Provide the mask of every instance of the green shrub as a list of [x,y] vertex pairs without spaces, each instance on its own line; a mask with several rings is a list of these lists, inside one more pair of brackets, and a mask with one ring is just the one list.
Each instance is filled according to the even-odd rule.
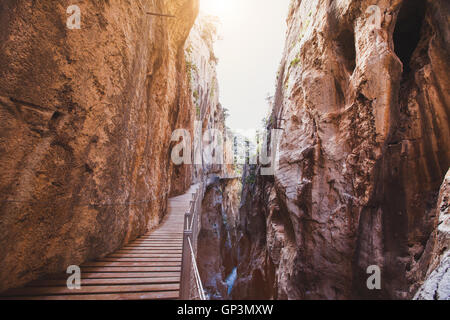
[[297,55],[296,58],[291,61],[290,66],[290,67],[294,67],[298,65],[300,63],[300,59]]
[[246,183],[249,184],[254,184],[256,181],[256,175],[254,173],[250,173],[246,178]]

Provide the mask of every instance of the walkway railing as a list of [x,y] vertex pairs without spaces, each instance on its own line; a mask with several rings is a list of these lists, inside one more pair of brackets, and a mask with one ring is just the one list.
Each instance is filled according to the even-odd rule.
[[182,300],[206,300],[206,298],[196,261],[197,253],[197,242],[199,230],[199,225],[201,217],[201,206],[205,190],[205,184],[200,182],[198,190],[193,195],[189,211],[185,214],[184,225],[183,250],[182,259],[180,296]]

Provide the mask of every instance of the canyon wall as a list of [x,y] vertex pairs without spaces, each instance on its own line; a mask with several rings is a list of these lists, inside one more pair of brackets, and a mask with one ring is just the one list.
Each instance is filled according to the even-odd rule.
[[449,170],[443,183],[440,191],[434,221],[434,230],[428,242],[424,253],[418,264],[425,264],[419,268],[427,273],[420,289],[416,294],[415,299],[422,300],[450,300],[450,170]]
[[[201,13],[198,18],[186,42],[185,48],[186,64],[194,108],[196,124],[191,142],[193,147],[193,158],[197,157],[201,163],[194,163],[193,170],[193,181],[206,180],[208,175],[216,175],[220,176],[233,175],[234,169],[232,165],[233,161],[232,140],[229,136],[226,125],[225,111],[219,100],[219,86],[216,69],[218,61],[214,51],[214,44],[218,37],[217,28],[219,23],[218,18]],[[210,148],[214,143],[218,148]]]
[[[190,34],[185,47],[187,68],[190,79],[192,98],[196,114],[197,125],[194,131],[196,138],[201,141],[192,141],[196,155],[202,159],[201,164],[194,164],[193,177],[194,181],[204,181],[207,185],[204,197],[202,202],[201,215],[197,245],[197,261],[200,275],[205,289],[210,299],[225,299],[229,298],[227,287],[225,280],[236,265],[236,230],[235,226],[239,202],[240,184],[239,179],[222,179],[234,175],[232,141],[227,131],[224,110],[219,101],[219,90],[216,67],[218,62],[214,52],[214,43],[217,38],[217,19],[211,16],[200,14]],[[215,140],[217,148],[209,148]]]
[[[191,167],[176,168],[170,161],[171,133],[176,128],[188,128],[192,133],[195,109],[192,103],[185,61],[184,45],[198,12],[198,0],[81,1],[79,5],[81,12],[81,29],[66,28],[67,8],[74,3],[67,1],[2,0],[0,4],[0,207],[0,291],[32,280],[48,273],[61,272],[68,266],[108,254],[158,224],[164,215],[168,195],[182,193],[191,183]],[[148,12],[172,14],[175,18],[147,15]]]
[[[448,18],[450,7],[449,1],[399,0],[361,1],[349,0],[333,0],[302,1],[294,0],[289,10],[286,46],[279,73],[274,106],[268,129],[279,128],[285,131],[277,147],[277,164],[274,176],[260,176],[259,166],[245,172],[249,182],[244,188],[240,213],[238,281],[232,293],[235,298],[320,299],[376,298],[405,299],[413,297],[428,268],[422,257],[435,224],[436,206],[439,188],[450,165],[449,101],[450,37]],[[367,268],[374,264],[381,268],[381,290],[368,290],[366,283],[368,277]]]
[[218,177],[209,181],[202,204],[200,229],[198,240],[198,266],[203,285],[210,299],[230,299],[230,290],[233,284],[232,281],[227,284],[227,278],[233,273],[233,269],[237,266],[237,236],[238,210],[240,201],[241,183],[238,178],[228,179],[222,179]]
[[[277,206],[273,177],[258,175],[259,167],[255,165],[246,165],[243,170],[242,191],[237,227],[237,254],[238,266],[237,271],[238,277],[231,293],[232,299],[278,299],[283,298],[277,295],[277,282],[275,278],[275,264],[278,264],[284,241],[282,223],[275,224],[272,220],[278,217],[271,214]],[[273,226],[272,230],[268,229]]]

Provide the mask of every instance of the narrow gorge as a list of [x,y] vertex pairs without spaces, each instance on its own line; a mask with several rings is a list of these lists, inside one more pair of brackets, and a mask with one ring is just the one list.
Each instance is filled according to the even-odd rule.
[[[245,187],[240,212],[241,228],[240,251],[236,297],[254,296],[277,299],[411,299],[427,276],[439,267],[441,284],[445,289],[442,299],[448,298],[448,265],[446,261],[448,246],[448,196],[445,182],[442,186],[442,193],[438,201],[439,189],[449,168],[449,32],[448,15],[450,7],[446,1],[308,1],[292,1],[288,19],[287,42],[279,73],[276,95],[268,129],[282,127],[285,133],[277,146],[279,161],[274,177],[257,176],[255,183]],[[382,273],[382,290],[369,290],[366,285],[367,268],[372,265],[380,266]],[[439,237],[429,237],[438,226]]]
[[[170,262],[170,291],[183,299],[183,286],[194,283],[200,298],[214,300],[346,300],[351,299],[450,300],[450,223],[449,200],[450,176],[450,3],[446,0],[292,0],[287,11],[285,43],[268,114],[254,142],[229,127],[229,111],[222,101],[220,62],[214,47],[220,38],[219,19],[200,11],[200,0],[73,1],[49,1],[2,0],[0,6],[0,295],[46,280],[74,266],[100,261],[110,268],[144,265],[154,268]],[[173,216],[174,209],[182,217],[170,228],[170,235],[159,233],[168,242],[155,244],[172,252],[167,255],[157,247],[155,256],[132,256],[134,260],[109,260],[137,244],[146,247],[142,237],[155,235]],[[380,269],[380,287],[369,286],[370,271]],[[140,285],[156,285],[142,274]],[[177,241],[172,235],[179,236],[181,252],[174,252]]]

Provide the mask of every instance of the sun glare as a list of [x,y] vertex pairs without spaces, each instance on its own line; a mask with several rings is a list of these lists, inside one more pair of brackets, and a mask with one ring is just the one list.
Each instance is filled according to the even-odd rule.
[[219,17],[223,17],[225,13],[226,13],[230,6],[229,5],[230,0],[201,0],[201,9],[204,13],[212,15]]

